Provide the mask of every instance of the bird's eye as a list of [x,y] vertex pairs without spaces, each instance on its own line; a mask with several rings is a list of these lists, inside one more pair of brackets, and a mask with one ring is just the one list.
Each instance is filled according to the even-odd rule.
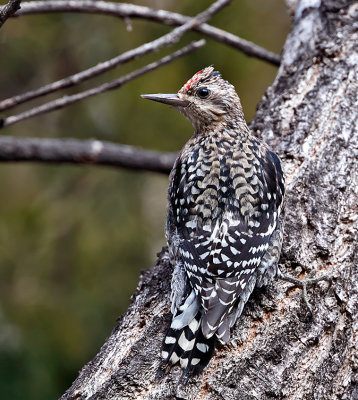
[[197,90],[197,94],[200,98],[205,99],[209,96],[210,92],[206,87],[202,87]]

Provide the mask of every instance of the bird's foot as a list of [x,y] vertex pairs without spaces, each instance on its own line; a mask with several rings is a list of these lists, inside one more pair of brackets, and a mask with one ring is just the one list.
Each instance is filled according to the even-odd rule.
[[312,308],[308,300],[307,290],[307,286],[308,287],[312,286],[321,281],[328,281],[331,286],[332,280],[328,275],[324,275],[317,277],[313,277],[315,274],[315,270],[314,270],[309,273],[307,278],[302,280],[289,275],[283,274],[279,271],[277,277],[280,279],[294,284],[294,285],[302,288],[302,296],[305,303],[311,314],[312,312]]

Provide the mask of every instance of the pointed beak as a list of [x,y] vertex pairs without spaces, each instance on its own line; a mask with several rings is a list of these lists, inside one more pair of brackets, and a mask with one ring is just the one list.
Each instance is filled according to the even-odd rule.
[[182,99],[179,98],[177,94],[145,94],[141,95],[142,98],[152,100],[166,104],[176,107],[185,107],[190,103],[186,100]]

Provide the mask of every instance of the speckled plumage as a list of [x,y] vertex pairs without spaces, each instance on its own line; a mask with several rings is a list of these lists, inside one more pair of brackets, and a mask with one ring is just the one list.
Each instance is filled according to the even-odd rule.
[[195,74],[178,92],[176,106],[193,124],[196,132],[181,150],[170,175],[168,214],[166,232],[171,260],[174,268],[172,283],[172,307],[173,319],[163,346],[163,368],[179,363],[184,370],[184,375],[189,376],[200,371],[210,359],[216,339],[225,344],[230,340],[230,329],[240,315],[255,286],[266,284],[276,275],[282,240],[282,225],[280,213],[284,194],[283,175],[278,157],[250,133],[244,118],[239,98],[233,86],[222,78],[211,66]]

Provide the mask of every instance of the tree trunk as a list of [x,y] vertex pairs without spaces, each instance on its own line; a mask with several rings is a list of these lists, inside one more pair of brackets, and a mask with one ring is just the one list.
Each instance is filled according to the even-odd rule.
[[212,360],[201,375],[190,380],[187,386],[178,386],[180,371],[177,367],[159,382],[154,381],[160,358],[160,347],[171,317],[169,300],[171,269],[165,249],[161,252],[155,267],[142,273],[138,287],[129,307],[95,358],[84,367],[70,389],[63,395],[62,399],[273,399],[358,399],[358,265],[357,244],[358,186],[358,3],[346,0],[300,0],[296,6],[292,29],[284,47],[282,62],[275,81],[264,97],[251,128],[281,156],[286,176],[286,219],[281,271],[303,278],[313,269],[319,274],[327,274],[333,278],[332,287],[323,282],[308,290],[308,296],[314,312],[310,315],[299,291],[290,284],[275,280],[267,289],[255,291],[233,331],[231,345],[218,347]]

